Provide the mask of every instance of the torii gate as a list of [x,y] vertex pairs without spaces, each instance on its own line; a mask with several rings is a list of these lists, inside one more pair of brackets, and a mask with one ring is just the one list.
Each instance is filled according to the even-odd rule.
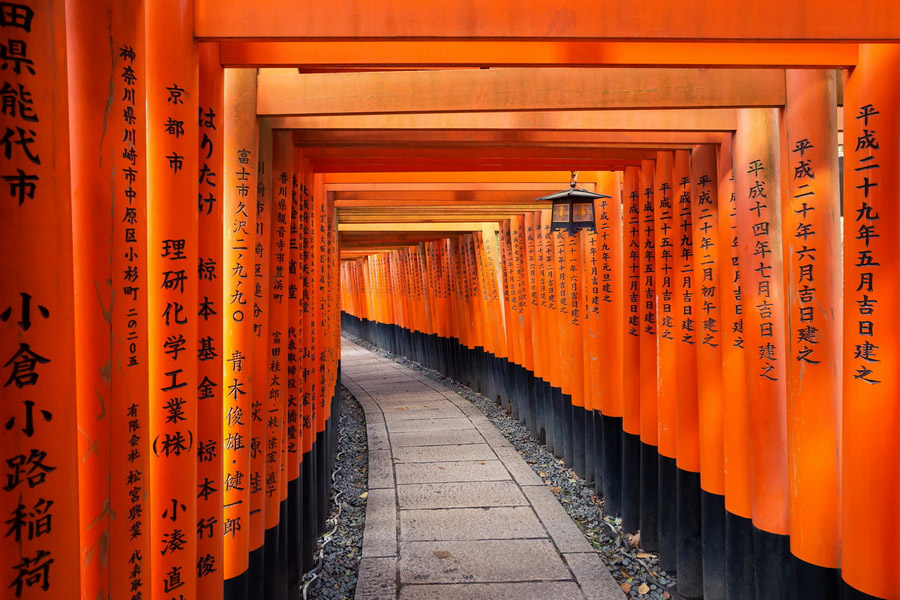
[[[620,192],[618,302],[593,325],[618,340],[604,367],[603,411],[623,433],[625,519],[643,530],[648,545],[660,520],[657,476],[697,481],[704,538],[670,552],[673,539],[660,528],[661,557],[696,575],[700,551],[707,597],[786,597],[790,559],[799,598],[842,593],[851,598],[900,598],[897,562],[900,526],[895,294],[897,251],[899,9],[889,0],[852,6],[832,0],[741,4],[552,0],[433,3],[399,0],[323,2],[18,0],[0,3],[5,163],[8,209],[0,234],[6,258],[0,304],[7,426],[0,436],[7,469],[2,505],[12,527],[3,542],[9,594],[27,598],[81,590],[82,597],[216,598],[286,594],[308,549],[286,543],[303,532],[278,530],[289,499],[308,493],[324,470],[331,394],[337,376],[338,220],[346,259],[385,250],[400,248],[446,238],[447,256],[492,268],[480,249],[495,239],[500,288],[530,284],[511,267],[529,264],[526,230],[547,220],[528,199],[553,191],[571,169],[591,173],[590,184]],[[699,415],[686,412],[676,374],[687,351],[659,325],[632,337],[612,311],[634,311],[649,322],[665,316],[626,295],[628,268],[641,272],[640,293],[659,296],[675,259],[660,252],[668,215],[659,201],[689,178],[693,239],[702,239],[701,220],[714,213],[719,251],[704,255],[716,270],[717,346],[695,344],[698,364],[723,364],[721,373],[696,379]],[[490,334],[509,362],[562,382],[552,357],[510,327]],[[305,374],[300,384],[267,369],[292,343],[305,350],[284,367]],[[845,139],[842,239],[836,157],[840,131]],[[290,508],[315,524],[325,503],[311,496]],[[574,251],[550,249],[544,260],[580,260]],[[259,426],[250,419],[263,406],[277,417]],[[702,179],[710,182],[714,204],[701,204]],[[574,349],[575,330],[559,329],[563,342]],[[243,438],[279,447],[270,456]],[[437,222],[456,223],[461,244]],[[654,251],[626,256],[628,242]],[[582,387],[579,407],[591,413],[593,405]],[[290,262],[310,271],[284,273]],[[705,274],[694,265],[695,287]]]

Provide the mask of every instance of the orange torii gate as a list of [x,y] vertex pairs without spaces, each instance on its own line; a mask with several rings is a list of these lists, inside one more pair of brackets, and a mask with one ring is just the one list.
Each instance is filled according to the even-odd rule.
[[[152,2],[0,2],[3,95],[6,275],[0,298],[5,404],[3,505],[12,525],[4,540],[8,594],[26,599],[54,595],[172,598],[285,596],[311,562],[316,534],[323,528],[337,404],[339,296],[345,327],[417,357],[498,396],[580,474],[602,486],[609,508],[677,570],[682,594],[707,597],[900,598],[896,358],[890,282],[896,278],[897,69],[900,11],[888,0],[852,7],[834,0],[729,4],[692,0],[664,20],[661,2],[452,2],[424,9],[405,0],[326,2],[171,0]],[[507,171],[597,171],[596,188],[613,196],[611,206],[596,205],[599,232],[574,238],[550,232],[549,211],[490,198],[494,191],[545,192],[566,178],[515,180]],[[467,232],[345,238],[348,260],[339,268],[337,220],[400,222],[380,201],[393,203],[405,217],[481,224]],[[843,194],[838,188],[839,115],[843,115],[847,155]],[[534,76],[562,87],[555,98],[522,84]],[[481,105],[447,94],[455,86],[483,90]],[[347,80],[358,81],[365,103],[341,95]],[[338,198],[358,188],[387,197]],[[440,191],[429,212],[417,198]],[[436,168],[469,174],[435,179]],[[328,72],[414,69],[422,72]],[[292,97],[314,88],[323,96]]]

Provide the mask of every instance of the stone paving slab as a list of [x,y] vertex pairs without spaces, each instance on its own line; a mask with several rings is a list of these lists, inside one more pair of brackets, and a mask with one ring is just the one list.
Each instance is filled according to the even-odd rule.
[[398,558],[394,557],[386,558],[372,558],[361,558],[355,597],[358,600],[392,600],[397,598],[397,585],[396,574]]
[[405,510],[400,511],[400,541],[469,540],[547,538],[547,533],[530,506],[514,507],[468,508],[447,509]]
[[592,551],[588,553],[563,554],[564,558],[584,591],[587,600],[621,600],[624,596],[622,590],[597,553]]
[[411,446],[394,448],[392,455],[395,460],[407,463],[462,461],[470,460],[475,461],[497,460],[497,456],[488,444],[483,443],[479,444],[472,444],[445,446]]
[[581,531],[569,516],[551,491],[544,485],[523,487],[522,489],[526,497],[530,502],[538,516],[547,528],[554,542],[561,552],[593,553],[593,549]]
[[553,545],[549,540],[492,540],[488,541],[452,541],[400,542],[400,582],[421,583],[448,583],[569,580],[573,576]]
[[369,489],[386,488],[395,488],[395,482],[391,454],[389,450],[369,450],[369,462],[368,485]]
[[397,421],[417,419],[419,420],[428,419],[446,419],[453,418],[457,419],[465,417],[460,410],[452,406],[446,408],[428,407],[409,407],[405,405],[391,407],[385,407],[383,413],[387,421]]
[[468,461],[433,463],[398,463],[394,465],[397,484],[458,482],[473,481],[498,481],[511,479],[509,473],[499,460],[489,461]]
[[498,481],[494,482],[475,482],[428,484],[405,484],[397,486],[397,496],[400,509],[445,508],[457,508],[499,506],[528,506],[528,502],[518,485],[511,481]]
[[392,447],[438,445],[470,444],[477,443],[484,443],[485,439],[475,428],[439,431],[415,431],[401,432],[391,431],[390,440]]
[[407,432],[416,432],[439,431],[466,429],[474,429],[470,420],[464,417],[456,418],[428,419],[415,419],[395,421],[388,424],[388,429],[390,434]]
[[367,497],[365,519],[365,526],[362,547],[362,557],[382,557],[397,556],[397,511],[395,491],[392,487],[387,489],[369,489]]
[[375,355],[345,340],[343,344],[343,381],[365,410],[369,450],[369,489],[357,599],[458,599],[469,598],[506,600],[569,599],[624,600],[624,595],[611,574],[547,487],[506,438],[474,405],[442,384],[387,359]]
[[426,585],[406,585],[401,588],[399,596],[400,600],[565,600],[583,600],[584,596],[575,582],[529,582],[524,583],[462,584]]

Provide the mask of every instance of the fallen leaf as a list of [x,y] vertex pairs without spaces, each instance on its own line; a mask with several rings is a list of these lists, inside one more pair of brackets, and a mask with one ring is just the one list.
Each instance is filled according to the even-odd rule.
[[359,498],[363,499],[367,498],[368,492],[363,492],[359,497]]
[[441,559],[447,559],[452,557],[452,555],[449,551],[443,550],[438,550],[433,552],[433,554],[436,558]]
[[554,493],[558,495],[561,494],[562,488],[561,490],[561,486],[550,486],[549,489]]
[[663,597],[668,600],[669,598],[670,600],[671,596],[667,591],[663,593]]
[[620,586],[623,591],[623,592],[628,593],[631,591],[631,585],[627,583],[622,583]]
[[642,583],[638,588],[638,590],[637,590],[639,594],[648,594],[650,590],[650,588],[646,583]]
[[652,554],[648,553],[639,553],[635,556],[638,558],[651,558],[652,556]]
[[540,471],[539,470],[538,475],[543,478],[547,476],[545,472]]

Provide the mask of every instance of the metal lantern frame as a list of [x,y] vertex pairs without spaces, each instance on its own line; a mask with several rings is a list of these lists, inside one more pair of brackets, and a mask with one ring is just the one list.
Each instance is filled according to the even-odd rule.
[[570,185],[570,189],[538,198],[537,201],[548,201],[552,202],[551,232],[564,231],[574,235],[578,230],[586,229],[596,233],[596,225],[594,205],[594,200],[598,199],[611,198],[611,196],[592,192],[578,186],[576,180],[577,174],[573,170]]

